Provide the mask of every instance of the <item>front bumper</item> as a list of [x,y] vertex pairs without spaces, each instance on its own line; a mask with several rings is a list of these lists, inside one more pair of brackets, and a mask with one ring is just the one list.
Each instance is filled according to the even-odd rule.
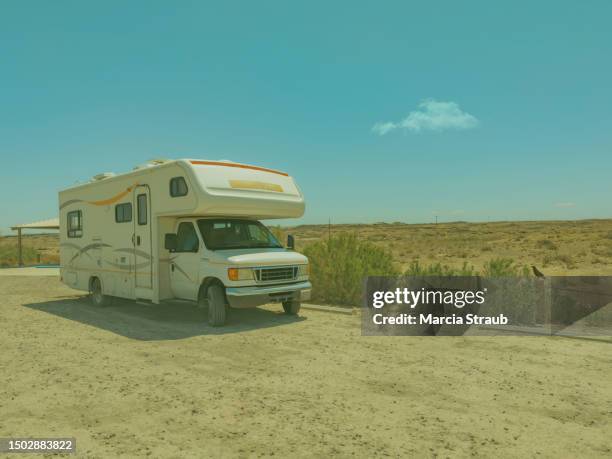
[[275,303],[293,300],[296,301],[308,301],[310,297],[312,285],[309,281],[305,281],[296,283],[280,285],[268,286],[230,287],[226,288],[226,297],[231,307],[236,308],[249,308],[258,306],[269,303]]

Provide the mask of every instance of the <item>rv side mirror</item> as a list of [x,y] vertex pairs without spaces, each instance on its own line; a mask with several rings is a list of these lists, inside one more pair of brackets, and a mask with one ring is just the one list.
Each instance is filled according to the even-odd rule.
[[294,250],[295,246],[295,243],[294,236],[290,234],[287,237],[287,248]]
[[177,235],[173,233],[169,233],[165,234],[165,249],[170,250],[168,251],[173,252],[176,250],[177,246]]

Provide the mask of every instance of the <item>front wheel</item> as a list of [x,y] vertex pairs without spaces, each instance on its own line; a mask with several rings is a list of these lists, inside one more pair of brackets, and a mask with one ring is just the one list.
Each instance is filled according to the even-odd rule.
[[103,294],[100,280],[98,278],[94,278],[91,283],[91,299],[93,304],[98,307],[106,306],[111,304],[111,297]]
[[282,303],[285,313],[289,315],[296,315],[300,312],[301,302],[294,300],[290,300],[292,301],[286,301]]
[[211,326],[216,327],[223,326],[226,321],[226,309],[225,298],[223,290],[219,285],[212,285],[208,287],[206,296],[208,305],[208,321]]

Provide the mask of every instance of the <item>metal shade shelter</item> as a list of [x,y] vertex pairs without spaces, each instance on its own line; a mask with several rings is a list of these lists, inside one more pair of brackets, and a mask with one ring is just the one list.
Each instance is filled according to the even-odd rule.
[[18,241],[18,249],[19,267],[23,266],[22,245],[22,230],[59,230],[59,218],[54,218],[46,220],[23,224],[16,225],[11,227],[11,230],[17,231]]

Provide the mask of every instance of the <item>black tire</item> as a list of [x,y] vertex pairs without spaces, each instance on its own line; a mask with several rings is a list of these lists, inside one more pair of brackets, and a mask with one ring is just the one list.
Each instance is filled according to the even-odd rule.
[[215,284],[208,287],[206,297],[208,305],[208,324],[214,327],[219,327],[225,325],[227,312],[226,311],[225,295],[221,286]]
[[97,307],[102,307],[110,305],[112,303],[112,299],[110,296],[102,294],[102,289],[100,280],[98,278],[94,278],[91,282],[91,292],[90,290],[92,304]]
[[199,292],[198,295],[198,299],[197,304],[198,308],[205,309],[209,308],[208,307],[208,298],[206,292],[206,288],[202,287]]
[[289,315],[296,315],[299,313],[301,306],[301,301],[292,300],[290,301],[286,301],[282,303],[285,313]]

